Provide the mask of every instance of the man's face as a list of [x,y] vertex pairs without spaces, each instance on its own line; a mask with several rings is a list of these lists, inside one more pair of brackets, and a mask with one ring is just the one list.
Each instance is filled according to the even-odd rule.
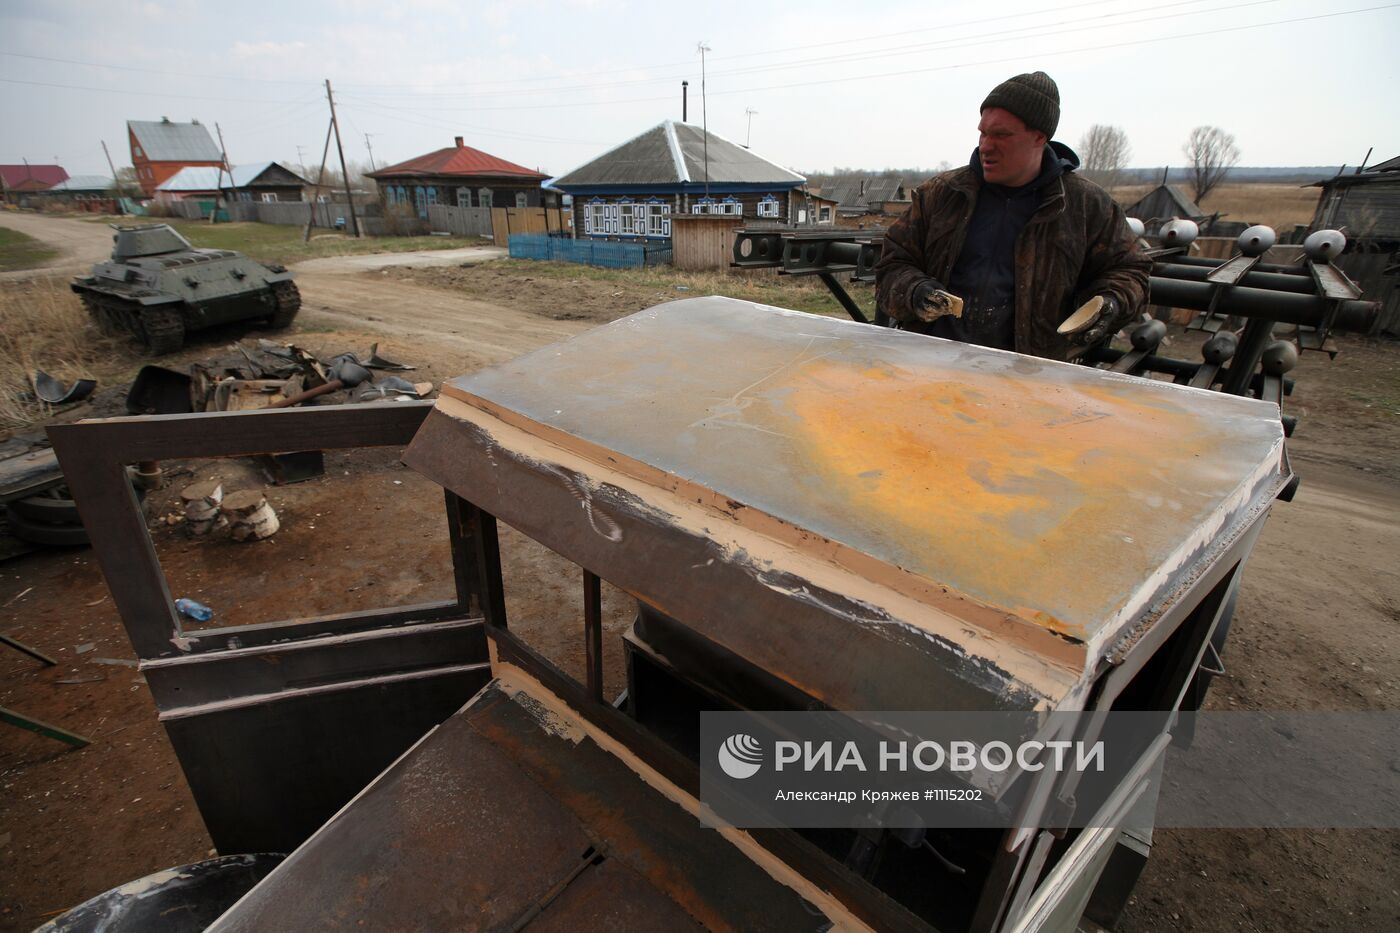
[[1015,188],[1027,184],[1036,178],[1040,171],[1044,146],[1047,140],[1045,134],[1039,131],[1028,129],[1021,119],[1008,111],[1000,108],[989,108],[982,112],[979,127],[979,150],[985,181]]

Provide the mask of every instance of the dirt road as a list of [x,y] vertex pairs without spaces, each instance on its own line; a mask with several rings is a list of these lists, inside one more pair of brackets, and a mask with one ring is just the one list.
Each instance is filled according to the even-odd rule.
[[325,328],[410,339],[433,358],[441,358],[453,375],[514,357],[535,348],[572,336],[594,325],[592,321],[560,320],[520,313],[507,306],[464,298],[442,289],[418,286],[377,274],[346,274],[298,271],[297,281],[304,301],[298,321],[300,328]]
[[[88,272],[94,263],[106,260],[111,255],[113,231],[107,225],[47,215],[7,211],[0,214],[0,225],[38,239],[60,250],[60,254],[41,267],[47,273],[64,275]],[[23,270],[0,273],[0,280],[26,278],[34,275],[36,270]]]

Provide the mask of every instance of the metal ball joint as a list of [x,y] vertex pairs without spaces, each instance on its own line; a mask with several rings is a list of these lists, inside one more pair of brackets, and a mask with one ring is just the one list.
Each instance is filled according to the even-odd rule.
[[1159,320],[1152,320],[1139,325],[1133,329],[1130,335],[1131,344],[1137,350],[1147,351],[1156,347],[1166,335],[1167,329],[1165,323]]
[[1270,227],[1266,225],[1254,225],[1244,230],[1237,239],[1237,246],[1244,255],[1252,257],[1260,256],[1273,246],[1277,240],[1276,232]]
[[1338,230],[1319,230],[1309,235],[1304,241],[1303,247],[1307,258],[1316,262],[1325,262],[1342,253],[1346,244],[1346,237]]
[[1233,357],[1238,347],[1238,337],[1232,332],[1224,331],[1216,334],[1204,343],[1201,349],[1202,356],[1207,364],[1218,366],[1223,364]]
[[1183,219],[1175,219],[1162,226],[1159,236],[1163,246],[1178,247],[1187,247],[1199,236],[1199,227],[1194,221]]
[[1281,376],[1293,369],[1298,362],[1299,354],[1295,345],[1291,341],[1279,340],[1271,343],[1266,347],[1261,357],[1261,363],[1264,373],[1271,376]]

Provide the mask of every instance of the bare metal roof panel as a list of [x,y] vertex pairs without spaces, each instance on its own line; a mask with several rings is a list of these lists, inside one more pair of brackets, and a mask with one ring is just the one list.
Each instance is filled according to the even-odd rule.
[[127,125],[144,151],[147,159],[153,161],[217,161],[223,157],[206,127],[198,123],[181,123],[161,121],[128,121]]
[[[703,183],[706,177],[705,133],[701,128],[688,124],[667,121],[648,130],[588,163],[557,178],[553,183],[560,188],[612,185],[673,185],[685,183]],[[804,181],[803,177],[710,132],[708,136],[708,179],[715,184],[772,184],[776,186],[794,186]]]

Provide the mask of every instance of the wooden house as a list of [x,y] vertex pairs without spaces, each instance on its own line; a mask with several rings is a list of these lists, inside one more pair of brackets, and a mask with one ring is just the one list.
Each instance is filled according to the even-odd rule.
[[859,218],[868,215],[897,214],[907,210],[910,203],[910,193],[917,183],[908,184],[903,176],[887,174],[848,174],[837,176],[822,186],[821,194],[837,201],[836,216],[848,218]]
[[0,200],[12,200],[20,195],[43,191],[66,180],[69,176],[65,169],[58,165],[21,163],[0,165]]
[[1400,334],[1400,156],[1350,174],[1340,174],[1310,185],[1321,189],[1318,204],[1309,230],[1342,229],[1349,240],[1346,251],[1336,262],[1362,289],[1365,297],[1382,302],[1383,310],[1374,332]]
[[665,121],[589,162],[551,181],[550,185],[572,196],[576,236],[625,240],[670,239],[672,214],[715,214],[784,224],[793,222],[801,196],[793,194],[805,178],[719,136],[691,124]]
[[430,206],[439,204],[458,207],[537,207],[543,204],[542,184],[548,177],[545,173],[522,166],[466,145],[463,137],[457,136],[454,145],[367,174],[375,180],[386,210],[401,206],[426,220]]
[[138,182],[145,197],[153,197],[158,187],[184,168],[194,166],[217,167],[223,163],[223,155],[205,127],[197,121],[186,123],[174,123],[164,116],[161,121],[127,121],[132,160]]
[[154,198],[159,201],[165,201],[222,196],[230,200],[251,201],[269,203],[302,201],[308,182],[292,171],[275,162],[262,162],[246,165],[236,165],[223,172],[218,167],[194,166],[182,169],[157,187]]

